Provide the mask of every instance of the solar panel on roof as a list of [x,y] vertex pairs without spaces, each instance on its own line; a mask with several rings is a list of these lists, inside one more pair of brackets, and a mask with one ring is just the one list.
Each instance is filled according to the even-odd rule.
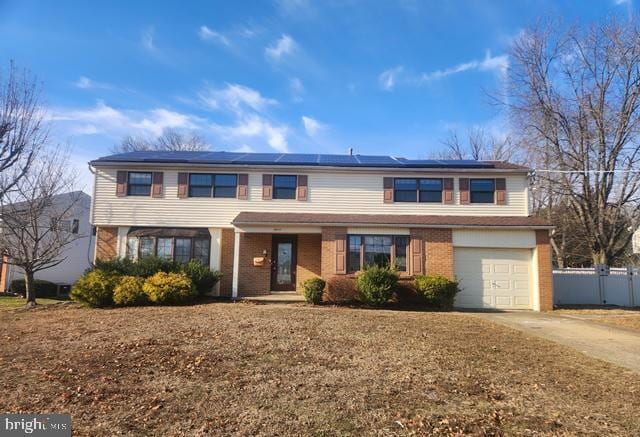
[[279,163],[304,164],[316,164],[318,161],[318,154],[284,154],[276,161]]
[[278,159],[283,154],[271,153],[247,153],[236,159],[232,162],[241,163],[276,163]]
[[368,165],[397,165],[401,163],[391,157],[387,156],[383,156],[361,155],[357,155],[358,160],[361,164]]
[[357,165],[358,163],[355,157],[351,155],[319,155],[318,163],[326,165]]
[[471,160],[447,160],[419,159],[413,160],[402,157],[395,158],[388,156],[364,155],[311,154],[295,153],[291,154],[273,153],[254,153],[211,151],[139,151],[117,154],[100,158],[95,161],[108,162],[166,162],[212,164],[277,165],[310,165],[352,167],[432,168],[495,168],[495,164],[491,162]]

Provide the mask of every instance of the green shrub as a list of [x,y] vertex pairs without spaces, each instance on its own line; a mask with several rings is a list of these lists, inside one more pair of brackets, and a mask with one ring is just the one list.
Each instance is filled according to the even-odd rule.
[[459,290],[458,282],[449,279],[441,275],[427,275],[425,276],[416,276],[415,281],[415,287],[420,294],[424,297],[428,304],[440,309],[449,310],[453,308],[455,297]]
[[135,261],[124,258],[109,260],[97,260],[92,270],[98,270],[108,274],[113,274],[123,276],[135,276],[145,278],[152,276],[159,272],[172,273],[185,273],[192,281],[199,295],[204,295],[211,291],[219,281],[222,276],[220,272],[210,270],[208,266],[203,265],[199,260],[192,260],[188,263],[178,263],[174,261],[163,258],[155,257],[146,257]]
[[201,296],[211,292],[222,276],[220,272],[211,270],[208,266],[203,265],[199,260],[191,260],[190,262],[182,265],[181,268],[182,272],[186,274],[191,280],[199,296]]
[[322,278],[318,277],[315,277],[308,279],[303,283],[305,300],[309,303],[316,305],[322,303],[323,293],[326,283]]
[[378,306],[385,304],[391,296],[398,281],[398,276],[392,268],[373,265],[368,267],[356,277],[356,283],[357,288],[364,302]]
[[[34,279],[34,285],[37,298],[53,297],[57,296],[57,284],[44,280]],[[23,279],[12,280],[9,287],[11,292],[23,295],[26,295],[26,281]]]
[[143,305],[149,302],[148,297],[143,290],[144,278],[133,276],[121,276],[114,289],[113,300],[116,305],[131,306]]
[[108,274],[102,271],[95,270],[84,274],[78,280],[74,285],[70,293],[70,298],[75,301],[83,303],[92,307],[101,307],[108,306],[113,304],[113,297],[114,287],[118,278],[116,275]]
[[151,302],[159,304],[181,304],[189,302],[197,295],[192,282],[185,273],[171,273],[159,272],[146,279],[143,286],[143,290],[148,296]]

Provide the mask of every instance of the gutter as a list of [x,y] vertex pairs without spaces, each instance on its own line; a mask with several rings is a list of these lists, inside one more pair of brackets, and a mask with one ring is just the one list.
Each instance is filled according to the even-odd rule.
[[384,227],[395,228],[400,227],[423,228],[463,229],[504,229],[522,230],[539,229],[546,229],[550,230],[556,227],[552,225],[471,225],[425,224],[418,224],[400,223],[392,224],[360,223],[322,222],[313,223],[309,222],[301,223],[267,222],[239,222],[233,221],[230,223],[236,227],[249,226],[280,226],[284,227],[289,226],[329,226],[352,227],[362,226],[363,227]]

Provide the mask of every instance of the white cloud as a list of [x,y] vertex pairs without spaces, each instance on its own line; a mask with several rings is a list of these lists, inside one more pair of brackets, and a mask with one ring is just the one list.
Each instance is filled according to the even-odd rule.
[[326,127],[323,123],[321,123],[317,120],[311,117],[305,116],[301,117],[306,134],[311,137],[315,136],[322,130]]
[[220,33],[204,25],[199,28],[198,34],[201,40],[205,41],[214,42],[221,44],[227,47],[231,46],[228,38]]
[[233,149],[233,152],[244,153],[254,153],[255,151],[252,147],[246,144],[242,144],[241,146],[235,149]]
[[114,137],[119,137],[127,135],[159,135],[167,128],[196,130],[203,120],[188,114],[184,114],[162,108],[157,108],[145,111],[118,110],[106,104],[102,101],[98,101],[94,107],[79,109],[59,108],[52,111],[51,121],[64,128],[67,133],[76,135],[105,134]]
[[74,84],[77,88],[84,89],[111,89],[114,87],[109,84],[92,80],[85,76],[81,76]]
[[304,86],[302,82],[299,78],[295,77],[289,80],[289,84],[290,90],[292,95],[295,102],[300,102],[303,100],[302,96],[305,91]]
[[481,60],[474,60],[456,65],[446,69],[421,74],[420,81],[427,82],[441,79],[453,75],[467,71],[473,70],[486,71],[495,71],[501,74],[505,74],[509,66],[508,55],[492,56],[490,51],[487,51],[485,58]]
[[238,114],[242,113],[248,108],[257,111],[262,111],[267,107],[279,103],[274,99],[263,97],[260,92],[249,87],[237,84],[227,84],[225,88],[219,89],[209,88],[199,94],[201,100],[209,109],[228,109]]
[[281,38],[280,38],[271,45],[265,48],[265,53],[267,57],[275,61],[279,61],[285,56],[292,54],[297,48],[297,44],[290,35],[283,34]]
[[312,11],[312,7],[309,0],[278,0],[277,3],[280,9],[284,14],[298,17],[301,15],[307,15]]
[[263,141],[270,147],[281,152],[286,152],[288,148],[287,136],[289,129],[287,125],[272,121],[268,114],[268,108],[278,104],[277,100],[263,96],[260,92],[249,87],[237,84],[226,84],[226,86],[218,89],[209,87],[199,94],[200,101],[209,109],[231,113],[233,117],[231,124],[223,124],[215,123],[211,124],[211,131],[227,143],[236,143],[240,147],[246,145],[247,140]]
[[151,52],[156,52],[157,49],[154,43],[155,31],[154,27],[149,27],[142,32],[141,40],[142,46],[146,49]]
[[284,125],[275,125],[262,116],[256,114],[252,114],[243,117],[232,125],[224,125],[212,124],[212,131],[226,140],[245,140],[249,138],[262,138],[272,148],[280,152],[288,152],[288,144],[287,140],[288,126]]
[[398,76],[403,72],[404,68],[403,66],[399,66],[392,69],[387,70],[380,74],[379,79],[380,86],[387,91],[392,91],[396,84]]

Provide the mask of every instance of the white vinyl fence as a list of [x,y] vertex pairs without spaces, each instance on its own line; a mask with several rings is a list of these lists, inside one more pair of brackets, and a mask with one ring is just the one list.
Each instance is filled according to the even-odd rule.
[[630,267],[626,268],[608,268],[599,266],[592,268],[570,268],[553,270],[554,302],[557,305],[613,305],[629,307],[634,306],[640,306],[640,269]]

